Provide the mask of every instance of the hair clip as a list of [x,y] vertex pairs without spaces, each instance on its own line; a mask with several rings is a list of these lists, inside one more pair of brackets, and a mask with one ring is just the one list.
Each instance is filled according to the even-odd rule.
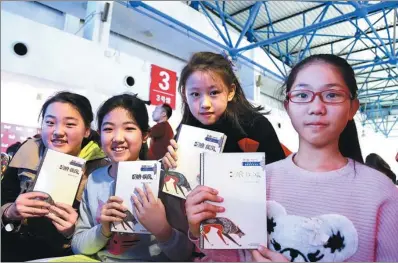
[[234,60],[232,56],[228,54],[226,50],[223,50],[221,54],[229,63],[234,73],[237,73],[238,72],[238,68],[235,61]]
[[223,50],[221,54],[226,60],[228,60],[231,65],[233,64],[233,62],[232,57],[226,52],[228,51]]

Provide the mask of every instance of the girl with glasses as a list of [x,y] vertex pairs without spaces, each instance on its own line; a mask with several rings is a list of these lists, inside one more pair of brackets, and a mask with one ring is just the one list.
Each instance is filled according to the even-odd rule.
[[286,82],[286,98],[284,105],[293,125],[299,136],[299,148],[297,153],[291,155],[282,161],[269,165],[267,169],[268,229],[268,248],[280,254],[269,253],[265,248],[253,252],[254,259],[258,261],[272,260],[281,255],[292,261],[398,261],[398,220],[398,192],[389,179],[379,172],[364,165],[353,118],[359,107],[357,96],[358,89],[353,69],[345,60],[337,56],[320,54],[308,57],[293,68]]
[[[242,261],[276,262],[291,261],[310,262],[321,261],[325,262],[360,261],[398,261],[398,190],[385,175],[364,165],[358,141],[358,137],[353,118],[359,107],[357,96],[358,90],[353,69],[345,60],[337,56],[321,54],[308,57],[294,67],[287,79],[284,106],[299,137],[299,148],[297,152],[280,161],[267,165],[267,222],[268,248],[264,245],[253,251],[229,251],[230,256],[237,255],[234,259]],[[219,205],[205,204],[213,211],[222,210],[222,198],[214,191],[209,194],[209,200],[215,200]],[[222,261],[226,259],[226,255],[221,256],[218,250],[203,250],[207,260]]]

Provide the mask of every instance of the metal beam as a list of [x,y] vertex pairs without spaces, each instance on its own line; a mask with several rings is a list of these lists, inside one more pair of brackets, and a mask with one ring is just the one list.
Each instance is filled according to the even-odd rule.
[[190,6],[194,9],[198,11],[199,11],[199,1],[191,1]]
[[241,23],[236,19],[228,14],[224,12],[222,14],[218,13],[218,10],[216,6],[207,1],[202,1],[202,4],[207,7],[208,10],[212,11],[212,13],[219,17],[223,14],[227,22],[229,22],[228,19],[236,25],[233,25],[236,30],[239,31],[244,27],[244,24]]
[[[315,34],[317,31],[318,30],[314,30],[313,33],[310,38],[306,46],[300,55],[300,51],[298,54],[298,59],[300,62],[303,58],[305,54],[308,50],[309,49]],[[319,22],[322,22],[331,4],[327,3],[323,10],[321,12],[318,16],[314,21],[313,23],[318,20],[319,17]]]
[[254,5],[250,5],[240,10],[238,10],[235,12],[229,15],[231,16],[235,16],[248,10],[252,8],[253,6]]
[[[225,20],[224,16],[221,17],[222,23],[222,24],[227,35],[228,40],[229,42],[229,46],[232,46],[232,41],[230,37],[228,28],[226,24],[226,20]],[[217,8],[219,13],[224,12],[225,6],[225,2],[223,2],[223,9],[222,11],[219,5],[218,0],[216,3]]]
[[[356,9],[358,11],[365,14],[362,18],[366,21],[371,30],[378,39],[380,43],[384,48],[387,55],[391,58],[392,58],[390,51],[386,46],[384,42],[384,41],[381,40],[379,35],[378,32],[377,32],[367,16],[368,12],[367,7],[362,6],[357,3],[358,2],[352,1],[351,3]],[[384,9],[385,8],[381,9],[384,10]]]
[[[396,77],[392,77],[393,76],[389,77],[371,77],[367,78],[370,80],[366,81],[366,83],[368,83],[376,82],[384,80],[386,81],[393,80],[398,78],[398,76]],[[358,84],[363,84],[364,82],[358,82]]]
[[232,42],[229,42],[229,41],[224,35],[219,28],[217,24],[212,17],[208,14],[206,9],[203,5],[202,2],[199,2],[199,6],[201,7],[203,11],[209,19],[213,26],[216,30],[221,38],[222,38],[224,42],[227,46],[232,47]]
[[391,91],[379,92],[375,93],[371,93],[364,95],[362,95],[358,96],[358,99],[364,99],[370,97],[382,96],[391,95],[396,95],[398,94],[398,90],[393,90]]
[[[355,10],[355,11],[336,17],[327,20],[304,28],[299,29],[283,35],[268,39],[237,49],[235,52],[240,52],[252,49],[261,46],[269,45],[278,42],[291,38],[312,32],[312,31],[336,24],[346,20],[347,20],[364,16],[362,10]],[[367,12],[369,13],[380,10],[384,8],[393,8],[398,6],[398,2],[383,2],[371,5],[367,7]]]
[[[283,73],[279,66],[275,63],[273,59],[268,53],[272,53],[270,52],[267,53],[267,54],[269,58],[270,58],[273,63],[285,78],[287,74],[287,71],[285,65],[286,64],[283,64],[283,68],[284,72]],[[268,20],[269,21],[271,21],[271,17],[269,13],[269,12],[266,1],[265,3],[264,1],[264,8],[266,12]],[[279,52],[279,56],[274,56],[282,58],[284,54],[282,53],[280,48],[279,43],[276,43],[278,52]],[[272,23],[273,22],[269,22],[271,23],[271,30],[274,31],[274,27]],[[275,32],[274,35],[275,37]]]
[[[338,39],[333,41],[327,42],[320,44],[312,46],[311,49],[313,49],[326,46],[337,43],[343,41],[347,40],[353,37],[354,36],[342,38],[345,36],[340,36],[336,35],[336,37],[340,37],[343,39]],[[392,25],[387,26],[389,27],[385,27],[377,29],[376,29],[378,32],[384,30],[388,30],[394,26]],[[366,50],[373,48],[375,48],[375,46],[374,46],[364,49],[357,50],[353,50],[352,53],[354,53]],[[364,38],[369,39],[378,39],[375,37],[371,37],[362,35],[358,38],[360,39]],[[374,33],[372,32],[367,32],[364,34],[368,35]],[[340,54],[343,56],[348,54],[348,52]],[[290,53],[293,54],[293,55],[297,53],[297,51],[294,51]],[[325,36],[327,36],[326,34]]]
[[374,88],[371,87],[366,90],[370,91],[384,90],[386,89],[393,88],[397,89],[398,87],[398,85],[388,85],[390,86],[386,86]]
[[254,29],[255,31],[260,30],[264,28],[268,27],[272,24],[276,24],[284,21],[294,17],[303,15],[303,14],[314,10],[320,8],[324,6],[326,4],[322,4],[315,6],[311,8],[306,9],[297,13],[295,13],[293,14],[271,22],[271,20],[268,24],[262,25]]
[[[154,16],[140,10],[140,8],[146,9],[148,11],[180,27],[193,33],[207,42],[212,44],[217,47],[223,50],[229,50],[229,47],[224,45],[193,28],[170,16],[154,8],[147,4],[143,1],[128,1],[126,7],[131,8],[160,22],[169,26],[171,25],[159,19]],[[269,69],[257,63],[242,55],[238,54],[240,58],[251,63],[259,68],[264,72],[277,79],[283,81],[284,77],[280,76]],[[173,28],[177,30],[174,26]]]
[[[384,99],[380,100],[380,103],[395,102],[397,101],[398,103],[398,100],[397,99],[393,99],[387,100]],[[366,101],[360,103],[362,104],[369,104],[377,102],[379,100],[374,100],[372,101]],[[380,104],[384,107],[390,107],[395,105],[392,103],[388,103],[390,104]]]
[[261,3],[260,1],[255,3],[250,10],[250,13],[248,18],[246,22],[244,27],[240,33],[240,35],[237,42],[236,41],[235,48],[237,48],[238,47],[243,37],[244,36],[245,36],[248,30],[252,27],[255,20],[257,16],[261,6],[262,2]]
[[[358,76],[366,74],[370,72],[371,71],[363,71],[355,73],[356,76]],[[373,70],[372,73],[380,72],[381,71],[387,71],[383,68],[378,68],[380,69]]]
[[[397,31],[396,33],[397,27],[397,20],[398,14],[397,9],[394,9],[394,16],[393,23],[394,27],[393,32],[393,43],[392,52],[394,55],[396,48],[396,44],[397,40],[396,35]],[[398,55],[398,50],[396,55],[397,57]]]
[[365,65],[361,64],[358,66],[353,66],[354,71],[355,70],[358,70],[366,68],[378,66],[382,65],[386,65],[391,64],[393,65],[397,63],[396,59],[395,61],[391,59],[387,59],[387,60],[376,61]]
[[[202,1],[204,2],[201,2],[207,9],[211,11],[222,19],[224,17],[226,20],[228,24],[229,20],[231,21],[243,29],[244,25],[240,23],[237,20],[226,13],[216,13],[219,12],[219,8],[206,1]],[[277,54],[272,54],[271,60],[283,77],[284,78],[287,73],[286,74],[285,64],[282,64],[285,72],[285,74],[282,70],[273,60],[279,57]],[[249,29],[248,34],[250,33],[252,41],[256,41],[257,37],[255,32]],[[238,54],[232,51],[235,49],[228,49],[229,53],[233,56],[237,55]],[[266,51],[268,50],[263,49],[265,53],[269,56],[270,56],[270,52]],[[237,29],[237,31],[242,31],[239,29]],[[265,6],[265,4],[267,3],[263,2]]]

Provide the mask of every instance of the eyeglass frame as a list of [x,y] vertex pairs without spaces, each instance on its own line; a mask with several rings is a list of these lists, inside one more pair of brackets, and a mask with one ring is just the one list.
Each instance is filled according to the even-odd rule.
[[[343,90],[341,90],[329,89],[317,92],[310,90],[302,89],[304,90],[294,90],[287,93],[286,98],[287,101],[290,102],[298,104],[305,104],[313,102],[315,99],[315,97],[319,96],[320,99],[323,103],[328,104],[337,104],[344,103],[347,99],[352,100],[356,99],[348,92]],[[343,101],[339,102],[325,102],[321,94],[328,91],[335,91],[345,93],[347,96]],[[312,94],[312,97],[310,101],[306,102],[295,102],[291,100],[291,93],[296,91],[300,91],[309,92]]]

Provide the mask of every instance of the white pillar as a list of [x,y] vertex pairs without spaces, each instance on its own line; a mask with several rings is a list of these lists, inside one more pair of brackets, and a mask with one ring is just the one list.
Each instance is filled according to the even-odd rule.
[[[84,38],[91,40],[95,42],[104,47],[108,47],[109,41],[111,21],[112,17],[113,1],[87,1],[86,20],[85,18],[84,35],[83,33]],[[104,22],[103,20],[106,15],[106,19]],[[109,8],[106,7],[108,3]],[[107,15],[104,13],[107,12]]]
[[80,20],[79,18],[72,15],[66,13],[65,15],[64,30],[65,31],[69,33],[75,34],[79,29],[80,27]]

